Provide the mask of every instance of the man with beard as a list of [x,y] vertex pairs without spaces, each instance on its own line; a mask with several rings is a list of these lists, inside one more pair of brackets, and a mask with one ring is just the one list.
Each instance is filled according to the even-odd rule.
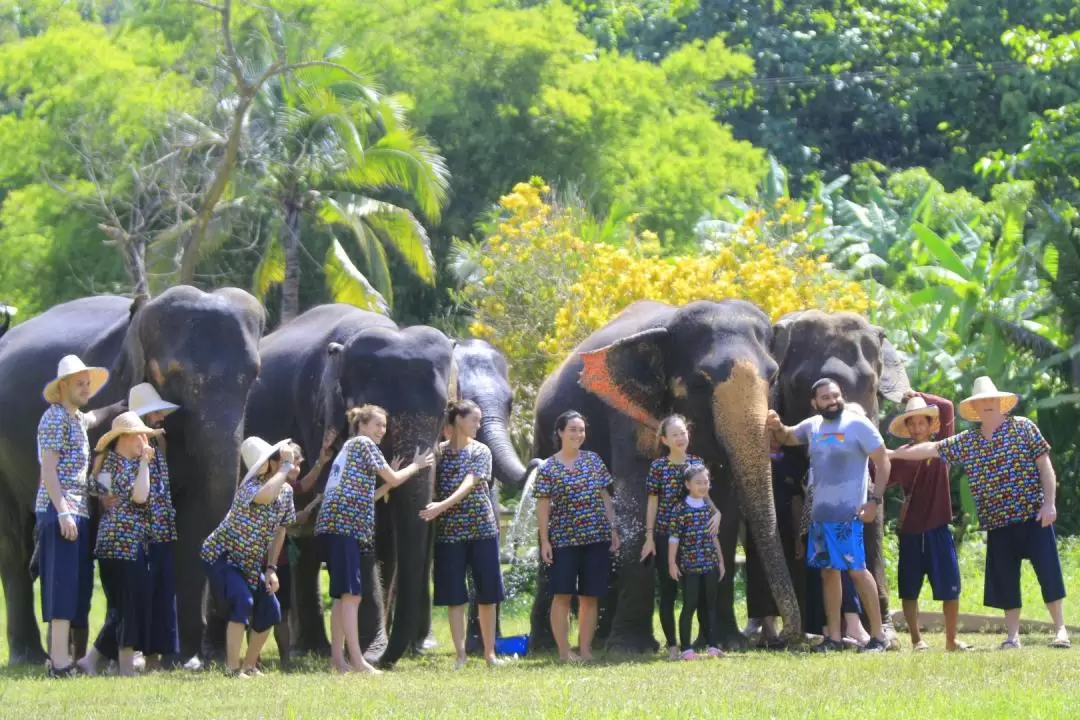
[[[881,435],[865,416],[845,410],[842,393],[837,383],[829,379],[820,379],[811,387],[812,407],[819,413],[790,428],[784,425],[774,410],[769,412],[766,425],[778,442],[785,445],[808,445],[814,481],[814,497],[807,555],[808,567],[821,569],[823,593],[827,622],[827,636],[815,649],[822,652],[844,649],[841,634],[842,571],[847,571],[854,582],[870,621],[871,639],[859,651],[884,652],[887,648],[874,577],[867,569],[863,541],[863,524],[874,521],[888,483],[890,464]],[[876,471],[874,492],[868,502],[869,458],[874,460]]]

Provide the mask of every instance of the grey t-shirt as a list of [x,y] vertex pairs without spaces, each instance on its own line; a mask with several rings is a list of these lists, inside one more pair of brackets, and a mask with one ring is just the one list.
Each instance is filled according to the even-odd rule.
[[846,411],[836,420],[827,420],[821,416],[814,416],[803,421],[793,428],[792,432],[799,441],[809,446],[814,486],[812,517],[813,522],[849,522],[855,519],[859,508],[866,502],[869,477],[868,456],[883,445],[883,439],[874,425],[862,415]]

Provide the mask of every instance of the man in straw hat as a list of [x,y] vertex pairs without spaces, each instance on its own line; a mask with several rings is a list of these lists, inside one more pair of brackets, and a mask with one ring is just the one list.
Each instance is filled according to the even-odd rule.
[[[289,477],[294,469],[294,457],[291,440],[287,439],[273,445],[257,437],[250,437],[241,444],[241,453],[247,472],[238,487],[230,510],[220,524],[203,543],[200,556],[206,566],[211,588],[223,606],[228,608],[228,623],[226,631],[226,652],[227,674],[242,678],[259,673],[257,666],[261,650],[271,630],[280,620],[280,606],[275,596],[279,588],[276,563],[285,541],[285,528],[295,522],[296,517]],[[246,657],[241,665],[240,650],[246,626],[251,628]]]
[[[870,622],[870,639],[859,651],[884,652],[887,646],[878,599],[877,585],[871,572],[867,570],[863,537],[863,524],[874,522],[890,473],[890,465],[882,438],[876,427],[862,414],[846,411],[841,389],[835,381],[823,377],[811,387],[812,407],[819,413],[790,428],[784,425],[775,411],[770,410],[766,422],[776,440],[785,445],[808,445],[814,480],[814,495],[807,553],[808,567],[821,569],[822,582],[828,634],[816,650],[823,652],[845,649],[841,635],[842,571],[847,571],[854,582]],[[869,459],[873,459],[876,470],[874,491],[868,503]]]
[[[922,461],[894,460],[889,484],[901,486],[905,497],[899,520],[899,557],[898,578],[899,594],[915,651],[925,651],[930,647],[920,635],[918,601],[924,578],[928,576],[935,600],[942,602],[945,622],[946,646],[947,651],[970,650],[971,646],[957,640],[958,610],[961,581],[955,546],[949,524],[953,520],[948,465],[938,457]],[[890,422],[889,431],[893,436],[911,441],[905,447],[931,440],[952,437],[955,426],[953,404],[946,399],[926,393],[910,391],[904,395],[905,410]]]
[[109,376],[107,369],[87,366],[77,356],[67,355],[59,361],[56,377],[44,387],[43,396],[49,404],[38,425],[37,442],[41,474],[35,505],[38,538],[43,622],[49,623],[49,676],[64,677],[75,673],[69,643],[72,635],[79,635],[77,653],[85,649],[90,601],[93,590],[93,563],[90,551],[87,471],[90,452],[87,432],[122,410],[122,403],[86,413],[79,412],[105,385]]
[[1043,597],[1056,630],[1051,647],[1069,648],[1069,640],[1063,617],[1062,602],[1065,592],[1053,524],[1056,519],[1056,478],[1049,454],[1050,447],[1035,424],[1027,418],[1008,416],[1019,400],[1016,394],[998,391],[991,379],[984,376],[976,379],[972,395],[961,402],[959,408],[960,417],[981,426],[935,442],[924,442],[890,453],[897,460],[921,460],[939,457],[951,464],[964,465],[982,528],[987,531],[984,604],[1004,610],[1007,635],[1001,649],[1020,648],[1019,631],[1021,604],[1020,574],[1022,558],[1030,559],[1040,584]]

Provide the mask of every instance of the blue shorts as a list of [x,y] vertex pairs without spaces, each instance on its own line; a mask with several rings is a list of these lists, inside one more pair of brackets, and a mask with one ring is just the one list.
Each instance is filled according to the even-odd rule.
[[863,539],[863,521],[857,520],[836,523],[816,522],[811,523],[808,539],[807,567],[845,571],[866,569],[865,551]]
[[921,533],[899,533],[898,589],[900,598],[904,600],[918,600],[924,577],[928,577],[935,601],[950,601],[959,599],[961,582],[957,556],[952,533],[947,524]]
[[248,586],[243,572],[229,563],[227,557],[223,555],[211,563],[204,563],[211,588],[219,603],[228,608],[228,621],[248,625],[256,633],[267,631],[280,621],[280,607],[275,596],[266,592],[264,583],[266,578],[261,574],[256,588],[252,589]]
[[284,617],[291,611],[292,587],[291,568],[289,564],[280,564],[277,569],[277,575],[279,583],[279,587],[275,595],[278,601],[282,617]]
[[150,617],[151,621],[150,632],[146,650],[147,654],[169,655],[179,653],[179,648],[174,551],[174,542],[163,542],[149,544]]
[[497,604],[505,598],[502,579],[498,537],[456,542],[436,543],[434,547],[434,606],[455,606],[469,604],[469,595],[466,579],[467,572],[471,570],[476,603],[480,605]]
[[584,545],[559,547],[553,547],[553,561],[549,569],[549,589],[552,594],[576,595],[590,597],[603,597],[607,595],[611,558],[609,541]]
[[359,541],[353,537],[335,534],[325,534],[318,536],[330,579],[330,596],[335,599],[348,595],[363,596],[364,587],[375,587],[374,576],[375,562],[373,553],[362,550]]
[[105,621],[94,643],[95,648],[105,657],[112,660],[117,660],[120,648],[129,648],[146,652],[151,630],[149,568],[147,554],[140,550],[137,559],[131,560],[102,558],[98,560],[101,582],[108,606]]
[[1056,543],[1056,536],[1053,525],[1044,528],[1037,520],[1033,519],[988,531],[987,540],[984,592],[984,605],[1005,610],[1021,608],[1021,561],[1026,558],[1030,561],[1040,585],[1044,602],[1048,603],[1063,599],[1066,595]]
[[70,626],[75,629],[86,629],[94,585],[91,530],[88,518],[73,515],[77,530],[77,540],[69,541],[62,537],[55,507],[50,503],[47,511],[36,513],[36,517],[39,546],[39,571],[41,586],[41,610],[43,623],[54,619],[70,621]]

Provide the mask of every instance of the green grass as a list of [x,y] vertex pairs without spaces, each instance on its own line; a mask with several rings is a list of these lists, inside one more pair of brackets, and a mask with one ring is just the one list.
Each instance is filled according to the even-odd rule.
[[[465,671],[453,672],[445,612],[437,612],[435,626],[439,647],[426,657],[405,660],[379,678],[331,676],[318,661],[305,661],[296,672],[236,682],[216,673],[162,673],[136,678],[81,678],[62,684],[44,681],[40,668],[0,670],[0,717],[187,717],[508,717],[806,717],[1060,717],[1071,715],[1080,700],[1080,650],[1056,651],[1046,648],[1044,636],[1026,636],[1023,652],[992,652],[1000,637],[995,635],[964,636],[982,650],[962,656],[943,653],[941,635],[929,635],[933,651],[917,655],[908,651],[873,657],[849,654],[827,657],[790,653],[747,652],[716,661],[669,663],[656,658],[608,657],[589,667],[559,665],[549,656],[531,656],[491,672],[475,661]],[[982,613],[979,542],[968,542],[961,551],[965,587],[962,610]],[[1035,580],[1025,574],[1025,617],[1045,619]],[[1080,575],[1080,543],[1061,544],[1068,586]],[[527,631],[527,615],[520,613],[504,619],[506,634]],[[93,626],[99,626],[103,607],[99,593],[95,598]],[[1080,617],[1075,599],[1066,604],[1067,619]],[[277,655],[271,640],[265,657]]]

